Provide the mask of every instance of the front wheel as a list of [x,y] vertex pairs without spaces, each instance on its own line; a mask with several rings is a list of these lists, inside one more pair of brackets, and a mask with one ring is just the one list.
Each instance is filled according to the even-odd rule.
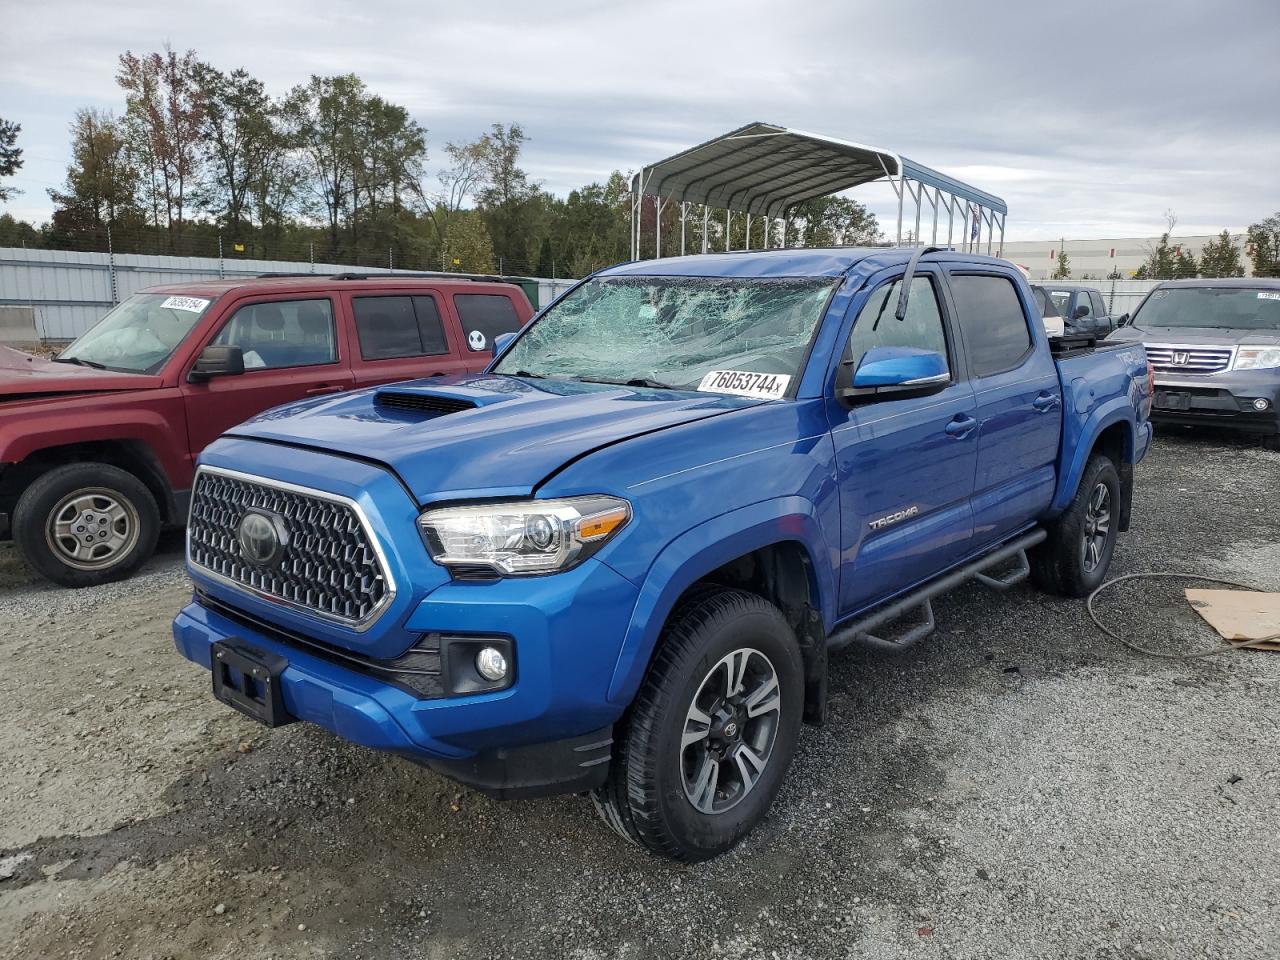
[[14,508],[13,537],[28,562],[47,578],[63,586],[85,587],[122,579],[136,570],[153,552],[160,528],[159,511],[152,493],[137,477],[113,465],[98,463],[78,463],[59,466],[41,475],[25,490]]
[[1070,597],[1085,597],[1102,584],[1106,576],[1118,536],[1120,495],[1120,480],[1115,466],[1107,456],[1095,455],[1087,464],[1075,495],[1067,510],[1049,525],[1047,539],[1029,552],[1033,582],[1047,592]]
[[677,606],[664,631],[654,661],[619,736],[609,781],[592,795],[602,818],[623,836],[671,859],[694,863],[723,853],[740,841],[767,813],[793,756],[801,720],[804,693],[802,657],[794,633],[777,607],[752,594],[727,588],[701,589]]

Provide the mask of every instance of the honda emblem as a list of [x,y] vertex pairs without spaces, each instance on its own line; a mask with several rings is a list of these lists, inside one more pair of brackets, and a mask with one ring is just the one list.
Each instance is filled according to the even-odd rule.
[[1173,361],[1175,365],[1186,365],[1189,361],[1189,352],[1175,352],[1173,355]]

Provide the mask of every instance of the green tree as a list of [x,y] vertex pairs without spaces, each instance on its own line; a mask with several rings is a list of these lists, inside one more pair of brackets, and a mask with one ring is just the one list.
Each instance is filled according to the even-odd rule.
[[527,270],[527,244],[537,218],[540,191],[519,164],[521,151],[528,138],[520,124],[512,123],[507,125],[495,124],[477,141],[482,177],[477,199],[492,241],[494,253],[505,270]]
[[1069,280],[1071,276],[1070,261],[1064,249],[1060,249],[1058,255],[1055,270],[1051,276],[1052,280]]
[[1135,279],[1174,279],[1185,275],[1190,260],[1191,276],[1195,276],[1194,260],[1182,253],[1181,249],[1172,247],[1169,242],[1170,236],[1167,231],[1162,236],[1155,248],[1149,250],[1148,258],[1135,273]]
[[137,200],[139,173],[132,163],[122,126],[111,113],[88,108],[78,110],[70,128],[72,161],[67,170],[65,185],[62,190],[49,189],[48,194],[57,207],[52,215],[53,237],[63,239],[86,235],[104,243],[106,227],[124,227],[135,231],[143,225],[145,215]]
[[163,52],[139,57],[128,51],[120,57],[117,81],[126,94],[125,125],[132,155],[144,176],[142,183],[156,227],[163,222],[168,232],[171,249],[184,233],[189,193],[199,180],[203,153],[204,94],[197,78],[198,59],[192,49],[180,55],[166,45]]
[[1261,277],[1280,277],[1280,212],[1249,226],[1247,233],[1248,245],[1248,253],[1253,265],[1253,275]]
[[1240,248],[1234,243],[1228,231],[1224,229],[1217,239],[1206,244],[1201,253],[1199,268],[1201,275],[1208,278],[1243,277],[1244,268],[1241,262]]
[[[0,178],[11,177],[23,166],[22,149],[16,145],[17,137],[21,130],[21,126],[17,123],[0,118]],[[19,192],[16,188],[0,185],[0,202],[6,201]]]
[[207,181],[198,198],[201,207],[211,213],[228,228],[233,238],[241,238],[247,221],[252,219],[254,198],[287,146],[275,123],[275,109],[262,83],[241,67],[227,74],[206,63],[195,65],[195,76],[204,104],[200,137],[207,161]]
[[456,219],[442,254],[444,270],[454,272],[481,273],[492,273],[496,271],[494,250],[487,228],[485,218],[477,210],[468,210],[461,213]]

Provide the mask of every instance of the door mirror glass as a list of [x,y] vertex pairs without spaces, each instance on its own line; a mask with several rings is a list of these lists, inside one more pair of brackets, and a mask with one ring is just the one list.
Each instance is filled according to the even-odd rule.
[[205,381],[215,376],[236,375],[243,374],[245,369],[242,347],[235,345],[210,344],[206,346],[197,359],[189,375],[188,379],[194,382]]
[[517,335],[513,332],[497,334],[493,339],[493,346],[492,353],[494,357],[499,356]]
[[1116,322],[1116,327],[1122,327],[1128,325],[1132,314],[1126,313],[1120,316]]
[[853,400],[864,400],[869,398],[919,396],[938,392],[950,384],[951,380],[946,358],[938,352],[909,347],[877,347],[869,350],[863,355],[853,375],[852,386],[841,391],[842,398]]
[[1073,319],[1077,320],[1082,319],[1090,315],[1090,308],[1086,305],[1080,305],[1074,310]]

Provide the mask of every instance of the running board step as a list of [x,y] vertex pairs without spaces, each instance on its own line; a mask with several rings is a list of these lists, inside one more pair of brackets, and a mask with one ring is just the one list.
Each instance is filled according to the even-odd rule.
[[[1026,579],[1031,570],[1026,551],[1043,541],[1048,536],[1044,528],[1036,528],[948,573],[918,587],[902,597],[836,628],[827,640],[828,650],[834,652],[855,643],[882,651],[897,652],[905,650],[933,632],[936,627],[930,600],[971,579],[977,580],[990,588],[1003,591]],[[896,636],[886,638],[874,633],[875,629],[898,619],[913,611],[918,611],[918,622],[909,626]],[[1001,577],[993,577],[987,572],[995,569],[1017,557],[1018,567]]]
[[1030,562],[1025,549],[1016,554],[1017,565],[1014,569],[1007,571],[999,577],[995,577],[981,572],[973,574],[974,580],[991,589],[1003,592],[1024,581],[1029,577],[1031,570]]

